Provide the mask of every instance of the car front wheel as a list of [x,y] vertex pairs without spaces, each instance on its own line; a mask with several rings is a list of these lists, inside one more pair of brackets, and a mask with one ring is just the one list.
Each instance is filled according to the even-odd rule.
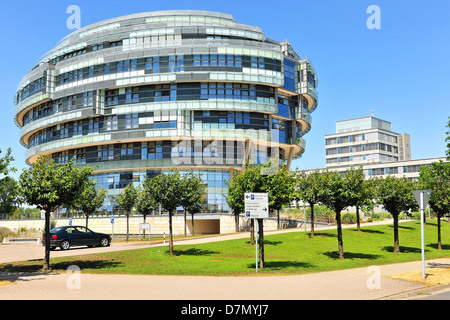
[[60,248],[63,250],[68,250],[70,247],[70,242],[66,240],[63,240],[60,245]]
[[109,241],[107,237],[103,237],[100,241],[100,245],[103,247],[105,247],[109,245]]

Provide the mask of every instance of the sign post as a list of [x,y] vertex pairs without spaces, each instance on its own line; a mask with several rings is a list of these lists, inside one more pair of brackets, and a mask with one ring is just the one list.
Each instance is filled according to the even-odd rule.
[[413,194],[420,208],[421,222],[421,241],[422,263],[422,280],[425,280],[425,260],[424,239],[424,209],[428,204],[431,194],[431,190],[414,190]]
[[256,272],[258,272],[258,240],[258,223],[256,217],[254,220],[254,225],[256,236],[255,256],[255,260]]
[[257,224],[258,219],[263,219],[269,217],[268,193],[245,193],[244,197],[245,207],[245,217],[247,218],[254,219],[255,224],[256,240],[256,272],[258,272],[258,222]]
[[150,242],[150,223],[140,223],[139,226],[139,240],[140,242],[141,232],[142,231],[148,230],[149,240],[149,244]]
[[114,236],[114,214],[111,215],[112,232],[111,242],[113,242]]

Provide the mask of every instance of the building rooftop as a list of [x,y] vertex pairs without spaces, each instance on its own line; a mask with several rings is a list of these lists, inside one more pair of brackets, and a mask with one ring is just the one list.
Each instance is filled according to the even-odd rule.
[[377,118],[373,116],[367,116],[369,117],[364,117],[346,120],[338,121],[336,123],[336,133],[350,132],[355,131],[371,129],[377,128],[392,131],[392,126],[391,122]]

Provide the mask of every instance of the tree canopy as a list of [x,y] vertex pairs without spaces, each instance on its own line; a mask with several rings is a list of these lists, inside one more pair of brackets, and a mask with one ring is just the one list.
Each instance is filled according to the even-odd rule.
[[106,189],[100,188],[96,188],[97,182],[96,180],[91,179],[86,181],[86,182],[76,196],[74,200],[73,207],[78,210],[82,211],[86,218],[86,227],[88,227],[88,222],[89,216],[96,212],[102,205],[107,193]]
[[117,197],[117,201],[119,205],[119,207],[123,209],[124,210],[126,214],[127,224],[127,228],[126,241],[130,240],[129,239],[129,216],[132,210],[136,203],[138,195],[137,192],[136,188],[134,186],[133,182],[130,182]]
[[405,212],[416,209],[418,207],[412,192],[414,189],[414,183],[405,178],[399,178],[389,175],[385,177],[375,180],[375,190],[377,202],[383,206],[385,210],[389,212],[393,216],[394,222],[394,253],[400,253],[398,230],[398,225],[399,215],[401,212]]
[[73,158],[66,165],[56,163],[47,155],[42,155],[28,168],[23,170],[19,179],[19,184],[24,202],[37,207],[37,208],[45,211],[45,259],[44,270],[50,269],[50,265],[49,261],[50,257],[50,243],[49,239],[50,231],[50,214],[63,204],[72,204],[77,195],[92,173],[93,169],[87,166],[81,169],[74,165]]
[[[12,152],[9,147],[4,157],[0,157],[0,213],[11,213],[17,208],[20,203],[20,195],[17,182],[8,174],[11,172],[15,172],[16,168],[10,166],[11,162],[15,160],[11,154]],[[2,152],[0,149],[0,154]]]

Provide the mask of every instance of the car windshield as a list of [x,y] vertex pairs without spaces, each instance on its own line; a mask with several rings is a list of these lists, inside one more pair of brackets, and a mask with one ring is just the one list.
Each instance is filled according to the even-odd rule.
[[50,232],[52,233],[56,233],[62,230],[64,228],[62,227],[56,227],[58,228],[51,229]]

